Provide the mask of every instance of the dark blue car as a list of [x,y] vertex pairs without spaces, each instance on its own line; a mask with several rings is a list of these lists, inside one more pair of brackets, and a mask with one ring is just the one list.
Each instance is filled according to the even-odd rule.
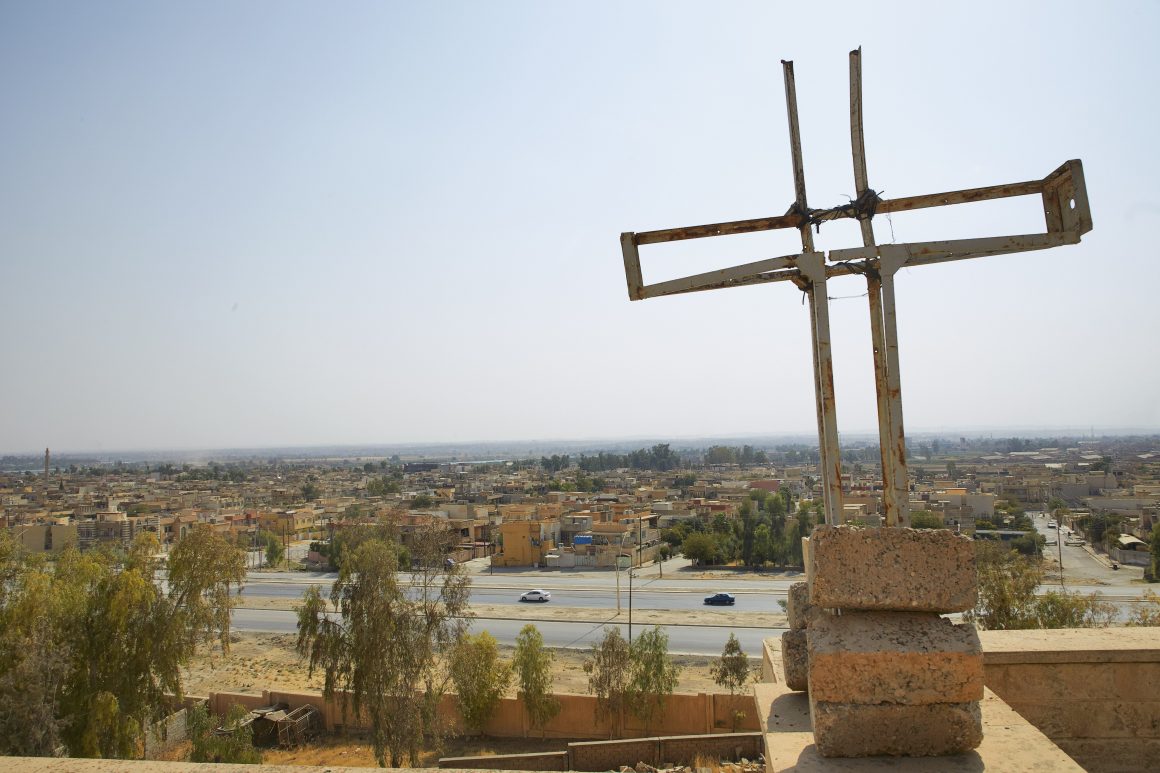
[[709,605],[734,605],[735,601],[735,598],[733,594],[721,592],[705,597],[704,604]]

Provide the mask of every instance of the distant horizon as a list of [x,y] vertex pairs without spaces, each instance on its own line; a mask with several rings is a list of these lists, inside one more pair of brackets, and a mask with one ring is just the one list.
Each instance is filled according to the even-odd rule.
[[[493,440],[366,442],[351,442],[207,447],[101,448],[56,450],[49,446],[50,458],[133,456],[142,461],[146,455],[154,454],[158,460],[167,455],[191,456],[296,454],[308,456],[366,456],[385,455],[378,452],[408,452],[412,455],[427,450],[458,450],[512,447],[523,449],[544,447],[543,451],[591,451],[646,447],[659,443],[679,444],[689,447],[705,447],[716,444],[801,443],[817,447],[817,434],[805,432],[766,432],[750,434],[718,434],[599,437],[512,438]],[[907,432],[908,439],[1001,437],[1091,439],[1160,436],[1160,427],[1079,427],[1072,425],[1054,426],[1023,426],[960,428],[919,428]],[[877,429],[840,432],[841,442],[878,443]],[[43,449],[0,450],[0,457],[43,458]]]

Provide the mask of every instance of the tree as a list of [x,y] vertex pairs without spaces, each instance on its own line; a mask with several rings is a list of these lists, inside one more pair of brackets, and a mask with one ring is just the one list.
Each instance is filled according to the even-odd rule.
[[[309,672],[324,671],[323,695],[330,701],[342,690],[350,694],[350,709],[369,720],[372,746],[379,765],[401,766],[406,758],[417,766],[420,745],[426,735],[440,734],[436,710],[451,677],[439,668],[439,655],[448,653],[467,628],[469,578],[461,564],[443,568],[441,556],[452,535],[433,527],[415,533],[412,548],[418,558],[407,590],[399,583],[399,547],[389,539],[369,538],[343,557],[329,597],[337,616],[332,616],[316,585],[305,592],[303,606],[298,609],[298,653],[309,659]],[[344,716],[349,706],[343,701]]]
[[423,509],[431,507],[433,505],[434,501],[431,496],[424,494],[420,494],[412,499],[410,506],[413,509]]
[[181,671],[199,646],[215,642],[228,652],[231,608],[237,603],[232,591],[244,580],[244,556],[239,549],[204,526],[193,529],[169,554],[166,592],[156,582],[158,542],[152,533],[141,533],[126,553],[65,549],[50,572],[39,558],[26,557],[0,543],[1,586],[0,597],[0,723],[5,731],[0,750],[52,749],[63,744],[71,756],[132,757],[139,754],[144,727],[168,711],[171,696],[182,697]]
[[1036,590],[1042,579],[1043,571],[1037,558],[1023,555],[1000,543],[984,540],[976,543],[979,589],[976,607],[963,615],[966,620],[986,629],[1011,629],[1101,627],[1109,625],[1115,616],[1115,608],[1095,594],[1086,595],[1052,590],[1037,597]]
[[266,562],[269,567],[276,567],[281,561],[284,555],[284,548],[280,537],[272,532],[265,530],[261,530],[259,534],[259,539],[265,546],[265,552]]
[[541,729],[560,712],[560,704],[552,692],[552,666],[555,653],[544,648],[542,635],[534,625],[528,624],[522,628],[516,640],[516,647],[512,665],[517,679],[517,695],[522,701],[531,727]]
[[942,517],[932,512],[923,510],[911,513],[911,527],[917,529],[935,529],[946,528]]
[[310,480],[301,486],[301,493],[304,500],[308,502],[320,498],[322,492],[318,485],[312,480]]
[[467,727],[482,734],[484,727],[493,714],[511,679],[512,671],[510,664],[500,662],[496,640],[490,633],[484,631],[477,635],[464,634],[455,645],[450,657],[450,669],[461,714]]
[[1150,540],[1150,548],[1152,567],[1152,576],[1155,581],[1160,578],[1160,524],[1156,524],[1153,528]]
[[685,537],[681,545],[681,550],[684,556],[697,563],[711,564],[716,560],[717,552],[717,543],[710,535],[701,533],[692,533]]
[[599,644],[593,644],[590,656],[583,663],[584,670],[589,676],[588,687],[590,692],[597,697],[595,715],[597,721],[610,720],[610,738],[618,734],[623,734],[624,716],[631,664],[630,647],[618,628],[605,628],[605,635]]
[[217,731],[218,726],[217,717],[209,713],[206,705],[203,701],[189,709],[186,716],[187,730],[191,743],[190,761],[200,763],[260,764],[262,760],[262,752],[253,746],[253,735],[252,726],[242,724],[249,711],[237,703],[231,706],[222,727],[226,731],[220,735]]
[[719,660],[711,666],[710,671],[716,684],[729,690],[730,696],[745,685],[749,678],[750,672],[748,658],[743,651],[735,635],[731,632]]
[[650,630],[643,631],[630,646],[630,675],[626,697],[635,715],[644,722],[647,736],[654,716],[663,715],[665,700],[674,692],[679,680],[680,666],[672,662],[668,655],[668,636],[657,625]]

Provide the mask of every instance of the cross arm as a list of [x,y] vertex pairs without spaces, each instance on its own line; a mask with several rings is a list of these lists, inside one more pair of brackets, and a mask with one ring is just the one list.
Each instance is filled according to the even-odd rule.
[[[968,258],[1041,249],[1079,242],[1082,235],[1093,228],[1081,161],[1071,159],[1041,180],[1023,182],[878,201],[873,212],[879,214],[1037,194],[1042,197],[1046,233],[889,245],[891,250],[904,248],[908,266]],[[638,246],[690,239],[800,227],[804,224],[857,216],[847,206],[828,210],[811,210],[808,217],[792,211],[783,216],[745,220],[635,233],[622,233],[621,240],[630,300],[788,279],[795,275],[796,255],[755,262],[731,268],[649,285],[643,283]],[[878,257],[881,247],[872,246],[830,251],[828,260],[843,262]],[[838,265],[826,268],[829,275],[854,273]]]

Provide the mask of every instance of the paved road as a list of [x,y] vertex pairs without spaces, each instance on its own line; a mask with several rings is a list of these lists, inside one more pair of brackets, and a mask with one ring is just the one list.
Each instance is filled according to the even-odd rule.
[[[694,589],[654,590],[647,586],[642,590],[634,584],[632,595],[632,606],[641,609],[672,610],[702,609],[727,613],[730,607],[704,606],[703,599],[708,592]],[[549,583],[533,586],[551,591],[551,607],[615,609],[617,605],[615,588],[560,587]],[[243,598],[264,597],[299,599],[311,582],[272,581],[251,581],[243,589]],[[734,610],[773,612],[780,611],[778,600],[785,600],[786,591],[761,591],[746,588],[736,591],[737,603]],[[473,585],[470,603],[484,605],[518,604],[520,595],[532,586],[505,587]],[[621,590],[621,607],[626,608],[629,603],[629,589],[626,581]],[[328,583],[322,583],[324,593],[328,591]]]
[[[1117,570],[1112,570],[1107,563],[1096,558],[1083,547],[1063,544],[1045,546],[1044,555],[1058,560],[1061,551],[1064,582],[1068,590],[1078,590],[1085,593],[1101,592],[1107,595],[1130,595],[1137,598],[1142,592],[1141,586],[1131,581],[1142,579],[1142,567],[1124,566]],[[1051,521],[1046,518],[1038,517],[1038,513],[1030,513],[1038,531],[1050,541],[1060,541],[1056,529],[1048,526]],[[1077,577],[1076,581],[1083,585],[1074,585],[1070,578],[1072,572]]]
[[[745,651],[752,656],[760,656],[762,638],[779,635],[782,629],[764,628],[732,628],[725,626],[661,626],[670,637],[670,652],[687,654],[720,655],[731,631],[735,633]],[[602,636],[604,627],[613,623],[579,623],[552,621],[534,621],[535,625],[542,635],[547,646],[570,648],[587,648]],[[280,610],[238,609],[233,612],[233,626],[235,630],[288,633],[296,632],[296,619],[294,613]],[[513,645],[520,629],[530,621],[522,620],[476,619],[471,628],[475,631],[487,630],[502,644]],[[627,638],[627,624],[617,624]],[[634,636],[643,628],[636,624],[633,629]]]

